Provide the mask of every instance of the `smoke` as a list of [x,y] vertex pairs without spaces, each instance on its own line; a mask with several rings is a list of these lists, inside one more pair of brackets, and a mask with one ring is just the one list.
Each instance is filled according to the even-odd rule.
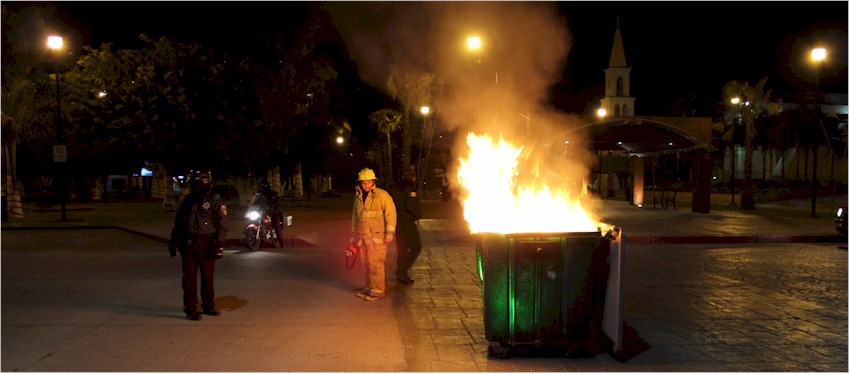
[[[487,133],[497,139],[501,135],[514,144],[523,145],[527,156],[535,148],[545,147],[554,156],[563,156],[562,140],[557,144],[543,142],[562,138],[570,120],[569,116],[548,109],[549,88],[561,77],[571,43],[571,36],[554,3],[542,2],[331,2],[327,6],[335,24],[345,40],[363,79],[377,87],[385,89],[389,71],[395,70],[411,76],[434,75],[440,90],[429,104],[439,112],[441,130],[457,130],[459,144],[454,147],[455,155],[465,147],[466,132]],[[479,36],[481,47],[473,50],[467,46],[467,37]],[[584,157],[570,157],[581,165]],[[535,162],[550,158],[540,155]]]

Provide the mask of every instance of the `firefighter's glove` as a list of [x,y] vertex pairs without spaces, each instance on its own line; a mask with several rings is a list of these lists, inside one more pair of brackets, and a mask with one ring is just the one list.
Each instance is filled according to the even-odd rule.
[[391,242],[392,242],[393,238],[394,238],[394,234],[392,233],[386,233],[384,240],[387,244]]

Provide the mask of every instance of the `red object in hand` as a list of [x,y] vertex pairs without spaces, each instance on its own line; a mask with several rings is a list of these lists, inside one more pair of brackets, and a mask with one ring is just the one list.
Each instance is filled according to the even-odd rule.
[[347,257],[352,257],[358,254],[359,250],[359,246],[358,248],[354,243],[349,243],[349,246],[346,248],[345,253]]

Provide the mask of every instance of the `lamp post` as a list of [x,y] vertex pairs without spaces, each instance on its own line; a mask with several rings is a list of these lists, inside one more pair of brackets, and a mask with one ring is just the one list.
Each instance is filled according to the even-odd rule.
[[[816,120],[818,125],[822,126],[820,123],[820,96],[819,87],[820,73],[819,75],[820,66],[826,57],[826,48],[814,48],[811,52],[811,57],[815,64],[815,101],[814,105]],[[817,218],[816,211],[816,203],[818,182],[817,181],[817,153],[819,145],[816,141],[814,144],[812,174],[811,197],[811,214],[812,218]]]
[[731,148],[730,154],[731,162],[731,174],[730,178],[731,192],[731,201],[730,205],[735,205],[735,194],[736,160],[736,152],[734,139],[735,137],[735,132],[736,124],[738,120],[739,113],[738,106],[740,102],[740,97],[734,97],[730,99],[730,103],[734,106],[735,110],[733,113],[733,117],[731,127],[731,134],[730,138]]
[[[61,121],[60,79],[59,68],[54,68],[56,87],[56,108],[55,125],[57,133],[57,142],[60,143],[64,141],[64,133]],[[58,195],[60,199],[61,211],[61,220],[66,222],[66,199],[67,189],[65,172],[64,168],[57,167],[57,171],[61,169],[57,174],[60,175],[59,182]],[[54,162],[59,163],[63,163],[67,162],[67,147],[63,144],[58,144],[53,146],[53,154]],[[57,54],[63,49],[63,38],[60,36],[48,36],[47,41],[47,46]],[[54,66],[59,66],[57,62]]]
[[468,48],[476,52],[476,62],[479,66],[481,65],[480,50],[481,44],[480,37],[476,36],[472,36],[467,38],[467,44]]

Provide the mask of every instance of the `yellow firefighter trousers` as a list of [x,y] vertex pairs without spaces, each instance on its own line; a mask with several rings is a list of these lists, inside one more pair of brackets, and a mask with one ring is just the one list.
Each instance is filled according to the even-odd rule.
[[385,296],[386,287],[385,268],[385,263],[387,251],[387,245],[384,241],[383,236],[373,236],[373,234],[366,234],[363,238],[364,245],[361,254],[361,263],[365,274],[366,286],[366,290],[372,295],[381,297]]

